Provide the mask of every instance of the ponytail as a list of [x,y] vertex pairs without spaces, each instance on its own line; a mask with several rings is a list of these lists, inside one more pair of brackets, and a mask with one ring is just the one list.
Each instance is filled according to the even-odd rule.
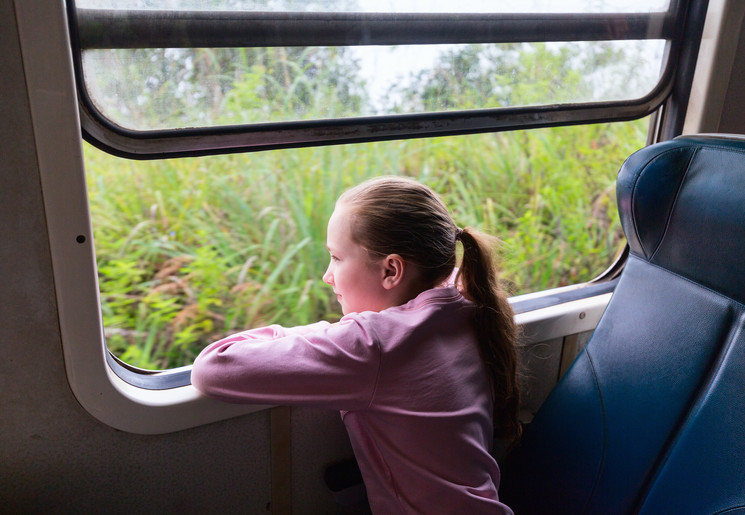
[[521,429],[518,418],[519,403],[520,399],[517,376],[517,361],[516,342],[518,334],[518,328],[514,320],[514,315],[498,277],[498,270],[491,251],[497,239],[469,228],[456,230],[455,238],[462,242],[463,248],[462,264],[457,274],[455,283],[461,286],[463,294],[479,308],[475,317],[475,324],[481,356],[489,373],[493,393],[495,437],[513,439],[519,438]]

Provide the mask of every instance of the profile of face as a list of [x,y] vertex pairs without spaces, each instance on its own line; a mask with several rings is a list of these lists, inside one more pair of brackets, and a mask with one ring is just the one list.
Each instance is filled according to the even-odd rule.
[[385,287],[387,271],[384,257],[376,258],[352,239],[352,228],[348,211],[343,205],[336,208],[328,222],[327,245],[330,255],[330,263],[323,277],[324,282],[331,286],[341,305],[343,314],[367,311],[380,311],[392,306],[389,288]]

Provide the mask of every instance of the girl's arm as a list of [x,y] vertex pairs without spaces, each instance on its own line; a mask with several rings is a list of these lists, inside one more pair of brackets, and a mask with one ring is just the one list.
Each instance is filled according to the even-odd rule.
[[324,322],[296,328],[285,328],[275,325],[243,332],[211,344],[202,351],[195,361],[192,371],[192,384],[202,393],[225,401],[264,404],[298,404],[322,406],[344,410],[365,408],[370,404],[380,361],[380,348],[360,320],[350,316],[335,324]]

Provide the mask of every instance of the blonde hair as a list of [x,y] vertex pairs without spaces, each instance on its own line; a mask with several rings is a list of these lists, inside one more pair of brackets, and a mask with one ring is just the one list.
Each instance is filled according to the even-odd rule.
[[492,251],[497,239],[470,228],[459,229],[441,199],[430,188],[413,180],[399,177],[382,177],[367,181],[344,192],[336,203],[348,209],[353,240],[373,253],[382,255],[397,254],[420,270],[424,280],[432,286],[439,284],[451,274],[456,264],[456,243],[459,239],[463,246],[463,258],[456,280],[463,294],[478,307],[474,320],[481,357],[489,373],[494,397],[495,437],[514,438],[521,434],[518,419],[519,398],[516,344],[518,330],[506,294],[501,285]]

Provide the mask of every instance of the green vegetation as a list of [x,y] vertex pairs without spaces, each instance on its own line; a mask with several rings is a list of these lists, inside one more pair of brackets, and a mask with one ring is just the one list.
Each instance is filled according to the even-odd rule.
[[[85,152],[104,321],[109,348],[127,362],[145,368],[163,368],[189,364],[206,343],[238,330],[274,323],[290,326],[340,317],[340,309],[329,287],[320,280],[329,259],[325,247],[326,222],[341,191],[367,178],[384,174],[403,174],[427,183],[442,195],[459,225],[479,228],[502,238],[503,273],[513,295],[591,280],[608,265],[623,243],[615,206],[615,175],[625,157],[645,144],[647,121],[454,137],[300,149],[147,162],[123,161],[86,146]],[[354,115],[366,100],[354,82],[356,64],[331,51],[316,55],[295,48],[293,60],[276,48],[274,61],[267,60],[270,53],[244,55],[239,68],[217,78],[210,67],[202,74],[192,71],[210,54],[193,50],[191,71],[179,79],[167,52],[153,51],[150,62],[167,61],[156,71],[143,72],[154,86],[140,95],[137,117],[180,117],[186,112],[204,112],[219,104],[217,119],[224,123],[261,119],[260,112],[301,112],[302,117]],[[433,72],[391,96],[400,110],[437,109],[450,94],[461,106],[497,94],[499,105],[519,105],[542,90],[550,101],[563,102],[568,88],[586,88],[581,71],[569,69],[567,62],[579,63],[578,52],[539,46],[512,46],[508,55],[487,55],[494,62],[510,61],[509,83],[501,79],[489,85],[493,71],[474,73],[474,63],[485,59],[478,46],[445,56]],[[616,65],[622,56],[604,51],[588,60]],[[520,80],[519,75],[555,68],[559,73],[530,79]],[[209,89],[210,79],[221,93],[207,102],[198,90]],[[162,103],[169,97],[178,98],[177,109]],[[135,81],[120,84],[112,79],[112,89],[130,87]],[[135,111],[121,101],[113,109]]]
[[206,343],[237,330],[273,323],[296,325],[340,316],[339,307],[321,277],[326,266],[325,233],[327,220],[340,191],[369,177],[385,174],[404,174],[422,181],[441,193],[459,225],[477,227],[502,238],[504,276],[516,294],[586,281],[609,265],[622,240],[615,207],[614,177],[623,159],[643,144],[646,125],[637,123],[550,129],[529,132],[316,148],[155,162],[123,162],[87,147],[86,153],[104,319],[110,349],[128,362],[149,369],[189,364]]

